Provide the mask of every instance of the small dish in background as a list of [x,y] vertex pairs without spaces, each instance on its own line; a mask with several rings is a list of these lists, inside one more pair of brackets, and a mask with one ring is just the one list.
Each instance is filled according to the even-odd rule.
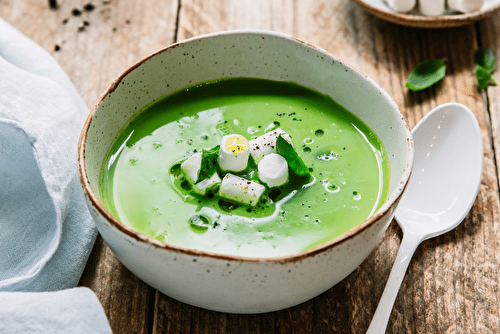
[[382,0],[352,0],[368,12],[380,18],[390,22],[406,26],[426,28],[443,28],[456,27],[470,24],[482,19],[486,18],[491,15],[497,10],[500,9],[500,0],[485,0],[481,10],[469,13],[463,13],[451,12],[438,16],[425,16],[419,13],[417,9],[407,13],[400,13],[393,10]]

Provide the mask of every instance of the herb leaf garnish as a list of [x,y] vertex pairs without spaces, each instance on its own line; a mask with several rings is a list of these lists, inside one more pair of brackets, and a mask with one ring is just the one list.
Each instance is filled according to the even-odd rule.
[[213,176],[214,173],[218,171],[218,157],[219,153],[220,145],[217,146],[209,150],[202,149],[202,157],[200,169],[196,183],[198,183]]
[[308,168],[300,157],[294,149],[292,145],[285,140],[281,135],[279,135],[276,142],[276,152],[284,157],[288,164],[290,171],[297,176],[301,178],[306,178],[308,179],[311,175]]
[[476,75],[480,89],[483,90],[489,85],[487,84],[497,85],[496,81],[492,75],[497,66],[497,61],[493,53],[490,49],[482,47],[476,50],[474,54],[474,61],[475,65]]
[[413,91],[419,91],[427,88],[433,85],[441,80],[445,77],[446,73],[446,58],[442,59],[431,59],[425,60],[417,65],[412,71],[409,75],[406,82],[405,87]]

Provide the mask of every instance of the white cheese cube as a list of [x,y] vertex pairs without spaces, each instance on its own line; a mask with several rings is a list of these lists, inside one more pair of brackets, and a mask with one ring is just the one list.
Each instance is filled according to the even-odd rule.
[[276,153],[276,142],[279,135],[281,134],[284,139],[292,145],[292,142],[290,137],[282,128],[276,129],[249,141],[250,145],[250,153],[257,164],[264,156],[271,153]]
[[385,1],[390,8],[397,12],[405,13],[411,11],[416,5],[416,0],[385,0]]
[[484,0],[448,0],[448,5],[449,9],[460,12],[464,13],[468,13],[480,10],[484,3]]
[[223,179],[219,191],[219,195],[224,198],[230,200],[234,201],[238,203],[245,204],[252,206],[255,206],[258,202],[262,194],[265,190],[264,186],[254,181],[250,180],[228,173]]
[[194,191],[198,194],[205,195],[208,190],[212,189],[216,186],[221,183],[221,180],[217,173],[214,173],[209,179],[205,179],[197,183],[196,182],[198,178],[201,165],[202,157],[202,153],[196,153],[181,164],[181,169],[189,182],[192,186]]
[[275,153],[272,153],[267,155],[262,158],[258,165],[258,173],[259,179],[265,183],[270,187],[274,187],[279,186],[287,182],[289,174],[288,173],[288,165],[286,159],[280,155]]
[[250,152],[248,140],[241,135],[231,134],[223,137],[221,143],[219,153],[219,157],[218,162],[221,170],[226,171],[238,172],[246,169]]
[[193,184],[193,188],[195,192],[201,195],[205,195],[206,194],[208,190],[210,190],[214,188],[221,183],[221,180],[217,173],[214,173],[209,179],[205,179],[197,183]]
[[428,16],[436,16],[444,14],[446,5],[446,0],[419,0],[419,9],[422,14]]
[[201,167],[202,153],[195,153],[185,161],[181,164],[181,169],[184,173],[188,181],[192,184],[193,184],[197,181],[199,173]]

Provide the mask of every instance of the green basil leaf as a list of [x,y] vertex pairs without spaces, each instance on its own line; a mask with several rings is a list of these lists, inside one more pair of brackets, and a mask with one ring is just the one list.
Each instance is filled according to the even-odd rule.
[[497,61],[493,53],[490,49],[486,48],[482,47],[484,48],[479,48],[475,51],[474,56],[474,64],[482,66],[485,69],[491,73],[495,70],[497,65]]
[[218,171],[218,157],[219,153],[220,145],[217,146],[209,150],[202,149],[202,157],[200,170],[198,176],[196,183],[198,183],[213,176],[214,173]]
[[474,56],[474,62],[476,66],[476,76],[480,89],[483,90],[489,85],[487,84],[497,85],[497,81],[493,78],[492,73],[497,67],[497,61],[493,53],[490,49],[486,48],[480,48],[475,51]]
[[482,90],[486,89],[486,88],[490,81],[492,77],[492,75],[490,71],[483,67],[479,65],[476,65],[476,78],[477,78],[480,89]]
[[279,135],[276,142],[276,152],[284,157],[288,164],[290,171],[297,176],[301,178],[309,178],[311,175],[308,168],[300,157],[294,149],[292,145],[285,140],[281,135]]
[[418,64],[412,71],[409,75],[406,82],[405,87],[413,91],[419,91],[427,88],[433,85],[441,80],[445,77],[446,73],[446,58],[442,59],[432,59],[426,60]]

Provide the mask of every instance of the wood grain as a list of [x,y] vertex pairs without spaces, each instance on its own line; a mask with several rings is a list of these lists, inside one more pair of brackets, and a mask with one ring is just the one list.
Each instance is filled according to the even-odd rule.
[[[301,1],[297,0],[196,0],[160,1],[148,0],[140,2],[109,0],[84,2],[75,0],[59,1],[57,9],[51,9],[47,2],[34,3],[18,0],[0,0],[0,16],[43,47],[58,60],[90,108],[108,85],[129,66],[151,53],[176,41],[206,33],[232,29],[268,29],[290,34],[327,50],[355,68],[367,74],[393,97],[412,128],[433,108],[443,103],[454,101],[467,105],[475,114],[481,127],[484,147],[484,172],[478,196],[471,211],[458,228],[444,235],[423,243],[416,251],[402,285],[386,333],[500,333],[499,258],[499,194],[498,179],[500,143],[500,86],[489,86],[485,92],[478,89],[474,71],[473,52],[479,47],[489,47],[500,59],[500,12],[473,25],[449,29],[421,29],[398,26],[370,15],[350,1],[336,0]],[[292,308],[260,315],[236,315],[210,311],[187,305],[162,294],[142,282],[119,262],[102,239],[98,237],[80,284],[91,288],[101,301],[115,333],[362,333],[366,331],[377,306],[402,238],[402,232],[394,221],[375,249],[361,266],[339,284],[314,299]],[[416,64],[428,58],[447,58],[447,75],[444,80],[431,88],[420,92],[409,92],[404,86],[407,75]],[[500,83],[500,75],[498,70],[494,76]]]

